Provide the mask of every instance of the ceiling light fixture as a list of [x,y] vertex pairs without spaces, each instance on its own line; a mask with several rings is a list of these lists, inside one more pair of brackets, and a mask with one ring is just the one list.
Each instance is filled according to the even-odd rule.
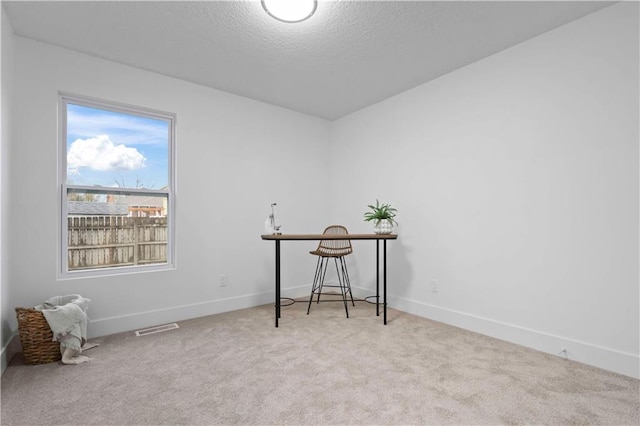
[[295,23],[303,21],[311,17],[314,13],[317,7],[317,0],[262,0],[261,2],[264,9],[269,15],[278,20],[288,23]]

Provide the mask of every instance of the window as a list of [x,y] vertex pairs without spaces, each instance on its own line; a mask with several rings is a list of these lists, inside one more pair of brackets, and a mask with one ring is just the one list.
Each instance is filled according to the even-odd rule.
[[61,225],[60,276],[64,278],[90,276],[136,271],[166,269],[174,266],[173,220],[174,212],[174,150],[175,118],[172,114],[62,94],[59,98],[60,131],[59,140],[60,199]]

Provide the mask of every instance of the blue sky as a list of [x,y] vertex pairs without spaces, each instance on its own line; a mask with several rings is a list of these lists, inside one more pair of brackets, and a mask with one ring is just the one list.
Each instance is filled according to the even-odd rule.
[[67,114],[67,183],[78,185],[98,185],[110,187],[121,186],[132,188],[139,186],[151,189],[160,189],[168,184],[169,138],[169,121],[160,120],[87,107],[68,103]]

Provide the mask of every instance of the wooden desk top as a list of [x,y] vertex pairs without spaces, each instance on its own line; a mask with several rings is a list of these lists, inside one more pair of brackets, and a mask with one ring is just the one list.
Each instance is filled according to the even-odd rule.
[[299,241],[308,240],[381,240],[390,240],[397,239],[397,234],[348,234],[344,235],[328,234],[266,234],[260,236],[264,240],[301,240]]

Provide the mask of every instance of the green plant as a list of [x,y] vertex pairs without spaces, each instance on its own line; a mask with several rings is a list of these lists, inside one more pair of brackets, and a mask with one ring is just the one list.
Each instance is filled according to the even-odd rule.
[[393,208],[390,204],[380,204],[378,200],[376,200],[376,205],[368,205],[368,208],[372,210],[364,213],[364,221],[375,221],[376,224],[383,220],[388,220],[389,222],[397,224],[395,220],[397,209]]

